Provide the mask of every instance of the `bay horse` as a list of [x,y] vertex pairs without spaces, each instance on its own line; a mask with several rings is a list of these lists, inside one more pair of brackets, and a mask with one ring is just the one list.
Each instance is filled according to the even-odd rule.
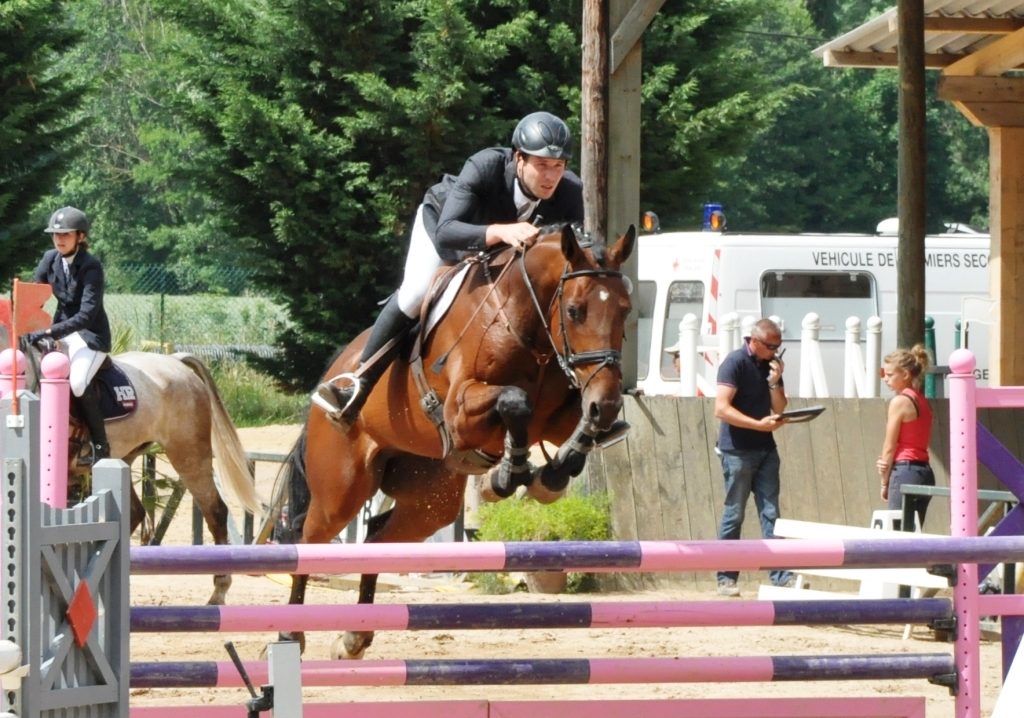
[[[214,464],[221,483],[238,502],[259,518],[265,510],[256,493],[245,450],[208,369],[198,357],[183,353],[168,355],[145,352],[126,352],[109,357],[129,379],[135,391],[137,405],[133,412],[123,417],[105,421],[111,455],[130,464],[154,445],[159,446],[201,512],[215,544],[228,544],[228,509],[214,476]],[[92,470],[78,461],[78,450],[89,446],[73,421],[68,483],[87,474]],[[213,577],[214,589],[208,604],[222,605],[232,580],[230,574],[220,574]],[[133,484],[130,513],[130,532],[135,532],[147,515]],[[38,351],[33,349],[29,357],[29,367],[38,367]],[[33,386],[33,370],[26,379]]]
[[[631,307],[627,282],[619,269],[636,244],[633,226],[610,247],[567,226],[542,228],[536,244],[524,252],[508,248],[472,257],[453,268],[440,270],[433,294],[445,287],[455,300],[434,327],[425,307],[420,329],[375,387],[356,422],[342,434],[319,407],[314,405],[274,489],[278,497],[287,483],[291,528],[303,543],[328,543],[379,489],[395,501],[391,509],[370,519],[366,542],[420,542],[454,521],[461,510],[468,474],[487,474],[494,499],[508,497],[521,485],[540,500],[550,502],[564,493],[570,478],[581,471],[589,451],[611,433],[623,433],[628,426],[616,419],[621,409],[621,352],[625,322]],[[373,639],[373,632],[345,632],[331,648],[335,657],[360,658]],[[333,377],[356,368],[368,330],[342,350],[323,376]],[[541,468],[528,462],[529,447],[544,440],[561,447]],[[360,582],[358,603],[373,603],[378,575],[364,574]],[[295,575],[289,603],[303,603],[308,576]],[[303,633],[281,634],[304,645]]]

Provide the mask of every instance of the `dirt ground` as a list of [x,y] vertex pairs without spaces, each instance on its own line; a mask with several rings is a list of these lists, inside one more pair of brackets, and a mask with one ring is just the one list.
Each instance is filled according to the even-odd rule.
[[[951,652],[951,645],[934,641],[927,629],[917,628],[908,640],[902,640],[903,626],[840,626],[828,627],[686,628],[379,632],[367,655],[367,659],[580,658],[628,657],[812,655]],[[438,699],[500,699],[727,698],[757,696],[926,696],[928,718],[953,718],[954,702],[947,689],[919,680],[845,682],[619,685],[305,688],[304,695],[309,702]],[[480,595],[456,575],[385,576],[377,601],[383,603],[422,603],[588,601],[732,600],[690,591],[633,594],[539,595],[520,593],[502,596]],[[181,634],[170,637],[153,634],[132,634],[131,655],[133,661],[229,660],[223,642],[232,639],[244,661],[255,661],[274,634]],[[131,587],[133,605],[197,605],[205,603],[213,587],[208,576],[132,576]],[[243,689],[138,689],[131,691],[132,705],[244,704],[249,694]],[[287,583],[263,577],[236,576],[227,600],[231,605],[263,605],[287,603]],[[247,450],[285,453],[298,433],[298,427],[276,426],[240,431]],[[991,641],[982,647],[983,715],[991,714],[1000,689],[1000,643]],[[322,583],[312,584],[306,598],[309,604],[355,603],[355,576],[332,589]],[[186,498],[163,543],[182,546],[191,540],[191,502]],[[326,660],[333,635],[313,632],[307,636],[306,658]],[[263,497],[269,497],[275,466],[261,462],[257,469],[257,486]],[[756,575],[744,587],[744,597],[756,597]]]

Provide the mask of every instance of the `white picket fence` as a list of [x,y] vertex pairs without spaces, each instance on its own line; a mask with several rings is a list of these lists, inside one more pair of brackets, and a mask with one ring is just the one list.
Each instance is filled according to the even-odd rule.
[[[718,335],[700,336],[700,320],[693,314],[686,314],[679,323],[680,371],[678,396],[714,396],[717,368],[721,357],[742,345],[744,335],[748,337],[755,318],[731,313],[721,317]],[[869,317],[863,332],[861,318],[853,317],[847,318],[843,359],[842,396],[849,398],[873,398],[879,396],[882,349],[881,345],[882,323],[878,316]],[[795,394],[790,388],[790,396],[809,397],[833,397],[830,389],[820,339],[821,320],[816,313],[808,313],[801,323],[801,336],[797,350],[782,357],[789,367],[786,376],[793,377],[793,363],[797,364],[799,379]]]

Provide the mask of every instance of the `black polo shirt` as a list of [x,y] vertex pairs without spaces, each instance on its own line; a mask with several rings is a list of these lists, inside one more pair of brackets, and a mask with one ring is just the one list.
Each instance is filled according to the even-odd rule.
[[[733,387],[737,390],[732,401],[732,406],[742,413],[755,419],[760,419],[773,413],[771,402],[771,394],[767,381],[770,370],[769,362],[759,359],[750,348],[749,339],[745,339],[744,346],[729,353],[718,368],[717,384]],[[719,434],[718,447],[723,450],[744,450],[769,449],[776,446],[773,433],[735,427],[722,420]]]

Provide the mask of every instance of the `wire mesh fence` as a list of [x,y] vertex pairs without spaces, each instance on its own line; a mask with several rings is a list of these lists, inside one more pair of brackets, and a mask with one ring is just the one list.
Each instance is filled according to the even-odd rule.
[[244,269],[216,267],[203,268],[159,265],[118,264],[105,266],[106,282],[104,302],[115,337],[124,337],[127,348],[169,351],[188,351],[207,358],[230,358],[248,354],[271,356],[275,350],[270,342],[289,324],[288,312],[282,303],[260,292],[251,282],[251,274]]

